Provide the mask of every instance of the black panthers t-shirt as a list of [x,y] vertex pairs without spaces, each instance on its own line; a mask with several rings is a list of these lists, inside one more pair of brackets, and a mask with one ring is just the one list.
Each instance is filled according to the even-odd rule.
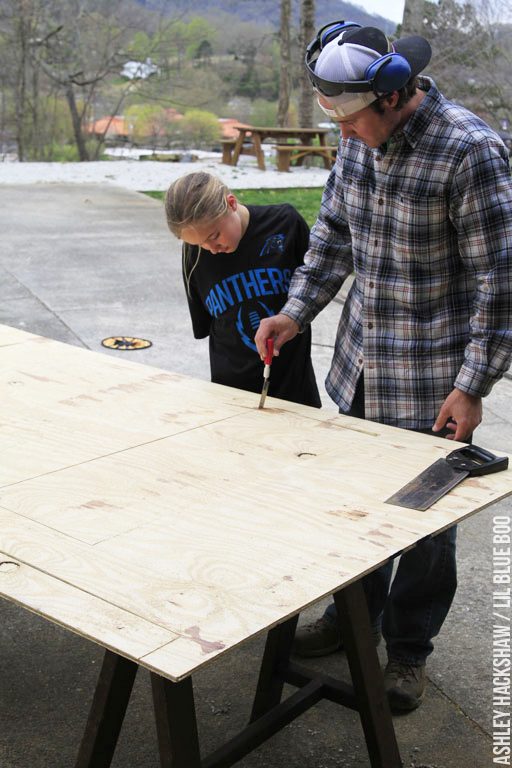
[[[185,246],[187,252],[184,279],[187,288],[186,275],[190,275],[187,294],[195,339],[209,336],[211,376],[213,382],[260,393],[263,382],[263,364],[257,352],[254,337],[261,319],[277,314],[285,303],[291,276],[296,267],[303,263],[303,258],[308,246],[309,232],[306,222],[291,205],[285,205],[247,206],[250,215],[248,227],[235,252],[214,254],[202,249],[198,259],[198,247]],[[309,326],[305,331],[284,345],[279,356],[273,359],[270,378],[269,395],[319,408],[321,404],[311,360],[311,330]]]

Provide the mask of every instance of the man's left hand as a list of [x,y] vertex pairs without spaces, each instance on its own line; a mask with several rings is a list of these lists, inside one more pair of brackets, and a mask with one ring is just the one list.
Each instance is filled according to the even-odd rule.
[[435,433],[445,427],[454,433],[447,435],[447,439],[461,441],[465,441],[473,432],[480,423],[482,419],[482,401],[481,397],[474,396],[455,388],[446,399],[441,408],[432,429]]

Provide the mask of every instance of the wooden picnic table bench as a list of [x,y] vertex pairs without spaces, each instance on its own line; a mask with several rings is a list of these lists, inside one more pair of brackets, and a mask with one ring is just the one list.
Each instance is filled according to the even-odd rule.
[[274,148],[277,154],[277,170],[284,172],[290,171],[290,164],[302,165],[304,158],[310,156],[318,156],[322,157],[325,169],[330,170],[334,162],[337,151],[337,146],[312,145],[294,144],[275,144]]
[[322,147],[326,145],[326,136],[329,131],[328,128],[317,127],[313,128],[264,126],[237,125],[233,127],[239,132],[231,160],[231,165],[237,165],[240,154],[251,154],[256,157],[258,166],[262,171],[266,168],[264,155],[262,147],[263,142],[268,139],[273,139],[286,145],[290,140],[303,146],[312,146],[316,139]]
[[[221,139],[222,155],[222,164],[233,165],[233,155],[237,140],[238,139],[232,138]],[[240,154],[254,154],[252,150],[252,145],[250,142],[246,142],[240,150]]]

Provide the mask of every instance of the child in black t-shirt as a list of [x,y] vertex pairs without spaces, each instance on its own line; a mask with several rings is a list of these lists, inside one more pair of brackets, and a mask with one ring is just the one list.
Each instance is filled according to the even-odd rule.
[[[166,193],[165,206],[168,225],[172,233],[183,241],[183,275],[195,338],[209,337],[211,376],[213,382],[260,393],[262,385],[262,363],[253,341],[261,319],[278,313],[286,301],[290,278],[296,267],[303,263],[303,256],[308,247],[309,231],[305,221],[291,205],[243,206],[218,178],[205,172],[197,172],[181,177],[172,184]],[[310,327],[283,347],[279,356],[273,359],[269,395],[317,407],[321,405],[311,360],[311,331]]]

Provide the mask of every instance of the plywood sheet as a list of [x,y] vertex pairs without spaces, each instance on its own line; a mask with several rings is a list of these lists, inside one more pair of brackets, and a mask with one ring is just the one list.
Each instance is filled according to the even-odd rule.
[[213,386],[208,390],[203,382],[146,366],[115,360],[72,346],[25,334],[29,340],[24,343],[3,348],[0,370],[0,387],[3,394],[3,408],[0,417],[4,454],[0,469],[0,484],[14,483],[68,466],[78,464],[227,417],[252,405],[250,397],[237,391]]
[[0,329],[0,346],[2,347],[25,342],[34,339],[34,335],[31,334],[19,329],[1,324]]
[[127,657],[137,661],[161,646],[167,647],[177,636],[161,627],[117,608],[110,602],[102,600],[24,563],[15,559],[10,555],[0,552],[0,593],[14,602],[18,603],[38,614],[51,619],[59,624]]
[[385,499],[429,465],[456,447],[454,443],[268,398],[265,410],[258,410],[258,396],[36,338],[6,349],[6,363],[0,374],[3,385],[12,388],[0,438],[5,467],[0,470],[0,550],[16,565],[17,574],[0,572],[0,590],[7,597],[176,681],[248,638],[272,626],[422,540],[512,492],[512,471],[466,481],[425,513],[384,504]]

